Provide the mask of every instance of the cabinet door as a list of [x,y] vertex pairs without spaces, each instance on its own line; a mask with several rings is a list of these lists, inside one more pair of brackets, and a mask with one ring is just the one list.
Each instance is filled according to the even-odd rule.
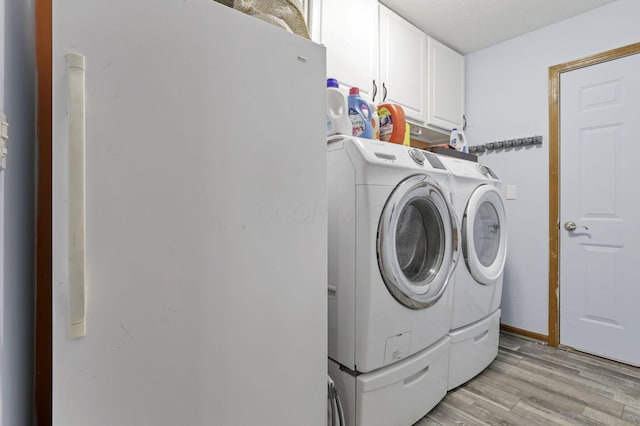
[[380,101],[382,101],[386,87],[386,101],[399,104],[404,108],[405,114],[408,119],[419,124],[424,124],[426,117],[426,53],[427,37],[424,32],[381,4],[379,10],[379,28],[380,78],[383,85]]
[[428,36],[427,45],[427,97],[428,101],[427,116],[427,124],[433,126],[441,128],[448,131],[455,127],[461,128],[464,111],[464,56]]
[[378,54],[378,5],[377,0],[322,0],[322,7],[320,29],[320,42],[326,46],[327,58],[327,77],[336,78],[343,89],[347,90],[351,87],[359,87],[361,94],[370,101],[374,94],[374,79],[377,86]]

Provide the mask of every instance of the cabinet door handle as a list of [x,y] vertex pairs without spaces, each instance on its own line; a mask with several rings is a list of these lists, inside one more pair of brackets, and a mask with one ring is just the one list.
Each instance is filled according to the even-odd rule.
[[375,98],[377,94],[377,85],[375,79],[373,81],[373,87],[372,102],[375,103]]
[[385,84],[384,82],[382,83],[383,89],[383,97],[382,101],[383,103],[386,99],[387,95],[387,89]]

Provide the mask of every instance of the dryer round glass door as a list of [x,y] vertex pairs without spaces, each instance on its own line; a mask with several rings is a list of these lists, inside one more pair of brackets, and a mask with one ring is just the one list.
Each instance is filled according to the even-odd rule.
[[504,208],[501,195],[493,185],[481,185],[473,193],[468,202],[463,221],[462,242],[465,261],[472,276],[479,283],[488,285],[494,283],[503,272],[506,258],[506,222]]
[[390,292],[398,301],[409,308],[422,309],[432,305],[439,300],[447,286],[459,254],[458,231],[455,217],[444,193],[438,184],[425,175],[415,175],[398,184],[385,204],[379,223],[377,242],[378,262],[383,281]]

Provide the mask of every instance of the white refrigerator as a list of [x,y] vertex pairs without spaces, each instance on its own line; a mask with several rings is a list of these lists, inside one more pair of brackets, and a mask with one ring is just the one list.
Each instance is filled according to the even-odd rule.
[[326,425],[327,363],[327,252],[325,110],[325,48],[209,0],[106,1],[98,0],[57,0],[53,2],[53,220],[52,414],[54,426],[95,425]]

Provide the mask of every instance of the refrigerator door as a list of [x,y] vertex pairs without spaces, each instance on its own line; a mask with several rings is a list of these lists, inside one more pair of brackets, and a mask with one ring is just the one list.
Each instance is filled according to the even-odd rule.
[[[127,0],[58,0],[53,3],[53,249],[52,399],[54,425],[242,425],[254,424],[326,425],[327,289],[325,98],[325,48],[209,0],[134,2]],[[69,214],[74,205],[68,190],[78,181],[70,177],[69,124],[70,99],[66,56],[71,53],[85,56],[84,206],[85,232],[83,299],[69,292],[70,260]],[[70,337],[70,302],[83,300],[84,329]]]

